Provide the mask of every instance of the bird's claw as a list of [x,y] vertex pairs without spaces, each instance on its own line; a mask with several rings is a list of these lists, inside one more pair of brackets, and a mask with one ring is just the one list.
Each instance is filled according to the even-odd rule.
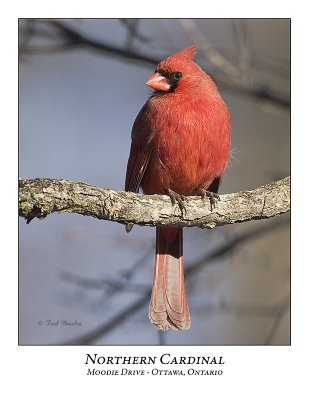
[[179,194],[170,189],[167,189],[167,195],[170,197],[172,205],[174,206],[176,203],[177,202],[181,212],[182,216],[186,213],[186,210],[184,202],[188,200],[187,199],[186,196],[182,195]]
[[210,206],[211,211],[214,211],[213,210],[216,206],[217,201],[220,201],[220,196],[216,193],[208,191],[204,189],[201,189],[201,196],[203,200],[207,197],[209,198]]

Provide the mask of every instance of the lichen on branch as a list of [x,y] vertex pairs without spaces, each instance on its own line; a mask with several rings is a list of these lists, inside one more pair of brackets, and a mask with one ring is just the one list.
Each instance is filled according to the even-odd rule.
[[290,176],[281,180],[270,183],[255,189],[236,193],[220,195],[220,200],[211,212],[209,200],[194,196],[188,197],[186,203],[186,211],[183,216],[177,204],[173,206],[168,196],[160,195],[143,195],[130,192],[119,192],[109,189],[99,188],[85,183],[43,178],[24,180],[19,180],[19,215],[29,222],[34,218],[41,219],[52,213],[57,212],[77,213],[105,220],[115,221],[123,224],[130,223],[148,226],[163,226],[170,225],[188,227],[212,228],[222,225],[243,222],[255,219],[267,219],[286,212],[290,210]]

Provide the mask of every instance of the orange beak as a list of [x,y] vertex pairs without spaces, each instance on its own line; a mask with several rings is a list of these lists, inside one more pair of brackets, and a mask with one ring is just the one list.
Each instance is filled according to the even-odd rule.
[[168,92],[171,86],[167,81],[165,77],[162,76],[158,73],[156,73],[152,75],[146,83],[147,85],[155,90]]

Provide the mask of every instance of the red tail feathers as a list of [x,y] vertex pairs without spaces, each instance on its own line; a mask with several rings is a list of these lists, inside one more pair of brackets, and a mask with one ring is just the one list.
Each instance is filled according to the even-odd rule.
[[181,330],[188,329],[191,324],[190,316],[187,301],[184,282],[183,261],[183,239],[182,228],[161,227],[156,229],[156,259],[154,280],[149,310],[149,317],[151,322],[160,330],[166,330],[170,328],[176,330]]

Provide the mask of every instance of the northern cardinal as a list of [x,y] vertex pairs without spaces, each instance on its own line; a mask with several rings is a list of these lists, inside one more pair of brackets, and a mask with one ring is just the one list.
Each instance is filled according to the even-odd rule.
[[[135,192],[141,188],[145,194],[166,194],[170,196],[173,203],[178,202],[182,207],[184,196],[195,195],[209,196],[212,202],[218,190],[222,175],[226,167],[229,155],[230,143],[230,117],[229,112],[213,81],[193,60],[197,46],[190,46],[172,55],[159,63],[154,73],[146,83],[154,91],[137,116],[132,129],[132,141],[126,176],[125,190]],[[183,235],[182,228],[174,227],[156,227],[156,254],[154,279],[148,317],[158,330],[174,329],[179,330],[188,329],[191,324],[184,283],[183,260]]]

